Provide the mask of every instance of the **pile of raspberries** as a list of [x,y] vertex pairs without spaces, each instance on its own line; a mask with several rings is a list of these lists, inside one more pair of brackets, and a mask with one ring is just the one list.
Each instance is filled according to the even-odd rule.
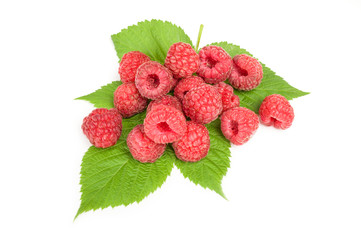
[[[206,46],[200,50],[199,54],[187,43],[179,42],[172,45],[167,54],[164,65],[151,60],[147,55],[138,51],[129,52],[123,56],[119,68],[120,79],[123,84],[118,87],[114,93],[114,108],[109,110],[104,108],[95,109],[83,120],[82,129],[84,133],[95,147],[106,148],[115,145],[122,132],[122,118],[127,118],[146,110],[146,116],[143,123],[133,128],[127,138],[127,145],[133,158],[141,162],[155,162],[165,152],[166,144],[171,143],[177,157],[183,161],[196,162],[207,156],[210,146],[210,139],[208,129],[204,126],[220,117],[221,123],[221,130],[225,138],[235,145],[241,145],[248,141],[258,128],[260,122],[268,126],[272,125],[276,128],[286,129],[291,126],[294,116],[293,109],[285,97],[275,94],[266,97],[259,108],[259,118],[253,111],[240,106],[239,97],[233,93],[233,87],[240,90],[247,91],[254,89],[260,84],[263,76],[262,65],[254,58],[245,54],[238,55],[233,58],[222,48],[218,46]],[[230,85],[224,82],[228,78]],[[173,92],[174,96],[166,94]]]

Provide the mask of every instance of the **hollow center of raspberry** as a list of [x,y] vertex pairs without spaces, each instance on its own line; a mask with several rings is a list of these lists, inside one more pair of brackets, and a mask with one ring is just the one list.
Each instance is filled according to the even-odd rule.
[[234,135],[237,135],[238,133],[238,123],[235,121],[231,121],[230,128],[231,126],[231,130]]
[[240,76],[248,76],[248,71],[247,70],[236,65],[235,64],[236,69]]
[[156,88],[159,86],[160,82],[160,81],[159,77],[155,74],[152,74],[148,75],[147,81],[151,87]]
[[207,65],[210,69],[211,68],[215,67],[215,66],[218,62],[219,61],[212,59],[214,58],[209,57],[206,59]]
[[273,125],[277,123],[278,122],[279,122],[276,118],[272,117],[270,117],[270,121],[271,125]]
[[172,132],[172,130],[166,122],[161,122],[157,124],[157,127],[159,131],[163,133],[168,132]]

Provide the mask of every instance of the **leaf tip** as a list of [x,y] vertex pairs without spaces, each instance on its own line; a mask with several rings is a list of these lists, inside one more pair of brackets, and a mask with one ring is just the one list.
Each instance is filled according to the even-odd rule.
[[83,96],[75,98],[72,100],[83,100]]
[[80,207],[79,209],[74,217],[73,221],[74,223],[77,218],[82,212],[80,211]]
[[308,95],[312,93],[310,92],[303,92],[305,97],[305,95]]
[[220,186],[220,189],[214,190],[215,192],[219,194],[222,198],[228,201],[228,200],[224,193],[222,188]]

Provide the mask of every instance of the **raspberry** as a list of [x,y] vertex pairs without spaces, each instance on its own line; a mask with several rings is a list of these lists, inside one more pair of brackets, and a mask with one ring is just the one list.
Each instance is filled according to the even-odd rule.
[[124,83],[118,87],[114,93],[114,104],[115,106],[125,119],[132,116],[138,113],[144,111],[147,106],[147,104],[148,100],[140,95],[134,83]]
[[235,107],[223,113],[221,117],[221,129],[224,136],[232,143],[236,145],[241,145],[248,141],[258,128],[259,124],[258,116],[252,111],[246,108],[242,107]]
[[150,61],[143,64],[138,68],[135,80],[135,84],[141,95],[147,98],[151,99],[155,99],[167,94],[176,83],[175,83],[171,73],[169,70],[159,63],[154,61]]
[[135,159],[143,163],[148,162],[152,163],[156,161],[164,152],[166,147],[166,144],[158,144],[153,141],[146,136],[144,132],[144,128],[143,124],[140,124],[133,128],[129,134],[128,133],[127,141],[127,145],[134,159]]
[[218,115],[222,112],[222,99],[216,88],[210,85],[206,84],[202,84],[202,85],[189,91],[184,97],[183,102],[183,109],[186,115],[194,121],[198,123],[205,124],[209,123],[216,119],[217,119]]
[[178,85],[175,87],[174,91],[174,95],[182,102],[183,99],[185,94],[190,90],[194,88],[199,86],[204,83],[203,79],[201,77],[193,76],[194,77],[185,78],[179,81]]
[[171,106],[177,109],[182,112],[182,106],[178,99],[176,97],[168,95],[166,95],[159,98],[150,102],[147,109],[147,113],[151,111],[153,107],[160,105],[164,105]]
[[198,161],[207,156],[210,146],[210,140],[209,133],[207,129],[204,125],[193,122],[187,122],[187,129],[186,133],[182,136],[180,140],[173,143],[172,145],[176,155],[180,160],[185,161],[194,162]]
[[170,143],[179,140],[184,134],[186,130],[186,120],[182,112],[173,107],[164,105],[153,106],[152,110],[151,110],[147,115],[144,121],[144,130],[146,135],[156,143]]
[[177,85],[179,81],[176,79],[172,77],[171,83],[171,87],[170,91],[174,89]]
[[238,107],[240,105],[240,101],[238,96],[234,94],[234,92],[233,88],[229,85],[223,82],[222,82],[215,85],[214,86],[218,91],[221,94],[222,98],[223,112],[224,112],[234,107]]
[[179,79],[180,78],[184,78],[190,76],[198,70],[200,62],[199,57],[195,50],[194,50],[190,44],[181,42],[173,44],[169,49],[165,61],[165,66],[172,72],[174,77]]
[[289,128],[292,124],[294,117],[294,112],[292,107],[286,98],[281,95],[277,94],[272,94],[274,95],[267,96],[263,101],[261,105],[259,110],[260,120],[262,124],[269,126],[273,125],[276,128],[281,129],[285,129]]
[[200,62],[200,66],[197,72],[198,75],[204,78],[205,83],[215,84],[226,80],[231,72],[232,64],[232,59],[228,53],[222,48],[217,46],[206,46],[199,51]]
[[109,110],[104,108],[100,108],[92,111],[88,116],[84,118],[82,126],[83,133],[87,136],[91,144],[98,148],[106,148],[115,145],[121,134],[122,130],[122,117],[117,110],[113,108]]
[[130,82],[134,82],[135,78],[136,72],[139,66],[148,61],[150,61],[150,58],[146,55],[145,54],[138,51],[132,51],[123,55],[122,59],[119,66],[119,70],[120,80],[124,83]]
[[233,58],[233,67],[231,73],[229,77],[229,81],[232,86],[238,89],[247,91],[251,90],[255,88],[260,84],[263,77],[263,73],[262,66],[258,61],[258,60],[252,57],[245,54],[237,55]]

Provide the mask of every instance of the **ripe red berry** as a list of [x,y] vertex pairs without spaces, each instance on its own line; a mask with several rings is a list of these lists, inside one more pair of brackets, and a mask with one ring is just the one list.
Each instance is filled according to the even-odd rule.
[[276,128],[281,129],[285,129],[289,128],[292,124],[294,117],[294,112],[292,107],[287,99],[281,95],[277,94],[272,94],[274,95],[267,96],[263,101],[261,105],[259,110],[260,120],[262,124],[269,126],[273,125]]
[[238,96],[234,94],[234,90],[233,90],[232,86],[229,85],[223,82],[222,82],[215,85],[214,86],[218,91],[221,94],[222,98],[223,112],[224,112],[234,107],[238,107],[240,105],[240,101]]
[[218,46],[206,46],[199,51],[200,62],[200,66],[197,72],[198,75],[204,78],[205,83],[215,84],[226,80],[231,72],[232,64],[232,59],[228,53],[222,48]]
[[248,91],[254,89],[260,84],[263,77],[263,71],[262,66],[257,59],[254,58],[245,54],[237,55],[233,58],[233,67],[229,79],[230,84],[237,89],[242,90]]
[[110,109],[100,108],[92,111],[88,116],[84,118],[82,126],[83,133],[86,135],[90,142],[92,144],[96,147],[101,148],[106,148],[115,145],[117,141],[121,135],[122,129],[122,117],[116,109]]
[[157,99],[150,102],[147,109],[147,113],[151,111],[153,107],[160,105],[164,105],[171,106],[177,109],[182,112],[182,106],[178,99],[176,97],[168,95],[165,95]]
[[258,116],[252,111],[246,108],[242,107],[237,107],[230,109],[222,114],[221,119],[221,129],[224,136],[232,143],[236,145],[241,145],[248,141],[258,128],[259,124]]
[[174,90],[174,96],[175,96],[182,102],[183,99],[185,94],[190,90],[194,88],[199,86],[204,83],[203,79],[200,77],[195,76],[186,78],[180,80]]
[[205,124],[209,123],[218,118],[221,113],[223,108],[222,105],[222,99],[216,88],[210,85],[206,84],[202,84],[202,85],[189,91],[184,97],[183,102],[183,109],[184,113],[194,121],[198,123]]
[[196,123],[191,121],[192,122],[187,122],[187,130],[185,134],[181,138],[181,139],[173,143],[172,145],[176,155],[180,160],[185,161],[194,162],[198,161],[207,156],[210,146],[210,139],[208,129],[204,125]]
[[173,44],[169,49],[165,61],[165,66],[172,72],[174,77],[178,79],[188,77],[197,71],[199,67],[199,57],[195,50],[194,50],[190,44],[181,42]]
[[170,106],[163,105],[153,106],[152,110],[147,114],[147,115],[144,121],[144,130],[146,135],[156,143],[170,143],[179,140],[184,134],[186,130],[186,120],[182,112],[175,108]]
[[160,144],[156,143],[146,136],[144,132],[144,128],[143,124],[140,124],[133,128],[129,134],[128,133],[127,141],[127,145],[134,159],[135,159],[143,163],[147,162],[152,163],[156,161],[164,152],[166,147],[166,144]]
[[119,69],[118,71],[120,76],[120,80],[124,83],[130,82],[134,82],[135,78],[136,72],[139,66],[148,61],[150,61],[150,58],[146,55],[145,54],[138,51],[132,51],[123,55],[122,59],[119,65]]
[[179,82],[176,78],[172,77],[171,83],[171,87],[170,91],[171,91],[177,86],[178,82]]
[[159,63],[154,61],[148,61],[140,66],[137,71],[135,82],[137,88],[142,96],[153,100],[167,94],[176,83],[175,83],[171,73],[169,70]]
[[119,86],[114,93],[114,104],[115,106],[125,119],[132,116],[138,113],[144,111],[147,106],[148,100],[142,96],[141,95],[137,89],[135,85],[136,84],[129,82],[131,83],[125,83]]

